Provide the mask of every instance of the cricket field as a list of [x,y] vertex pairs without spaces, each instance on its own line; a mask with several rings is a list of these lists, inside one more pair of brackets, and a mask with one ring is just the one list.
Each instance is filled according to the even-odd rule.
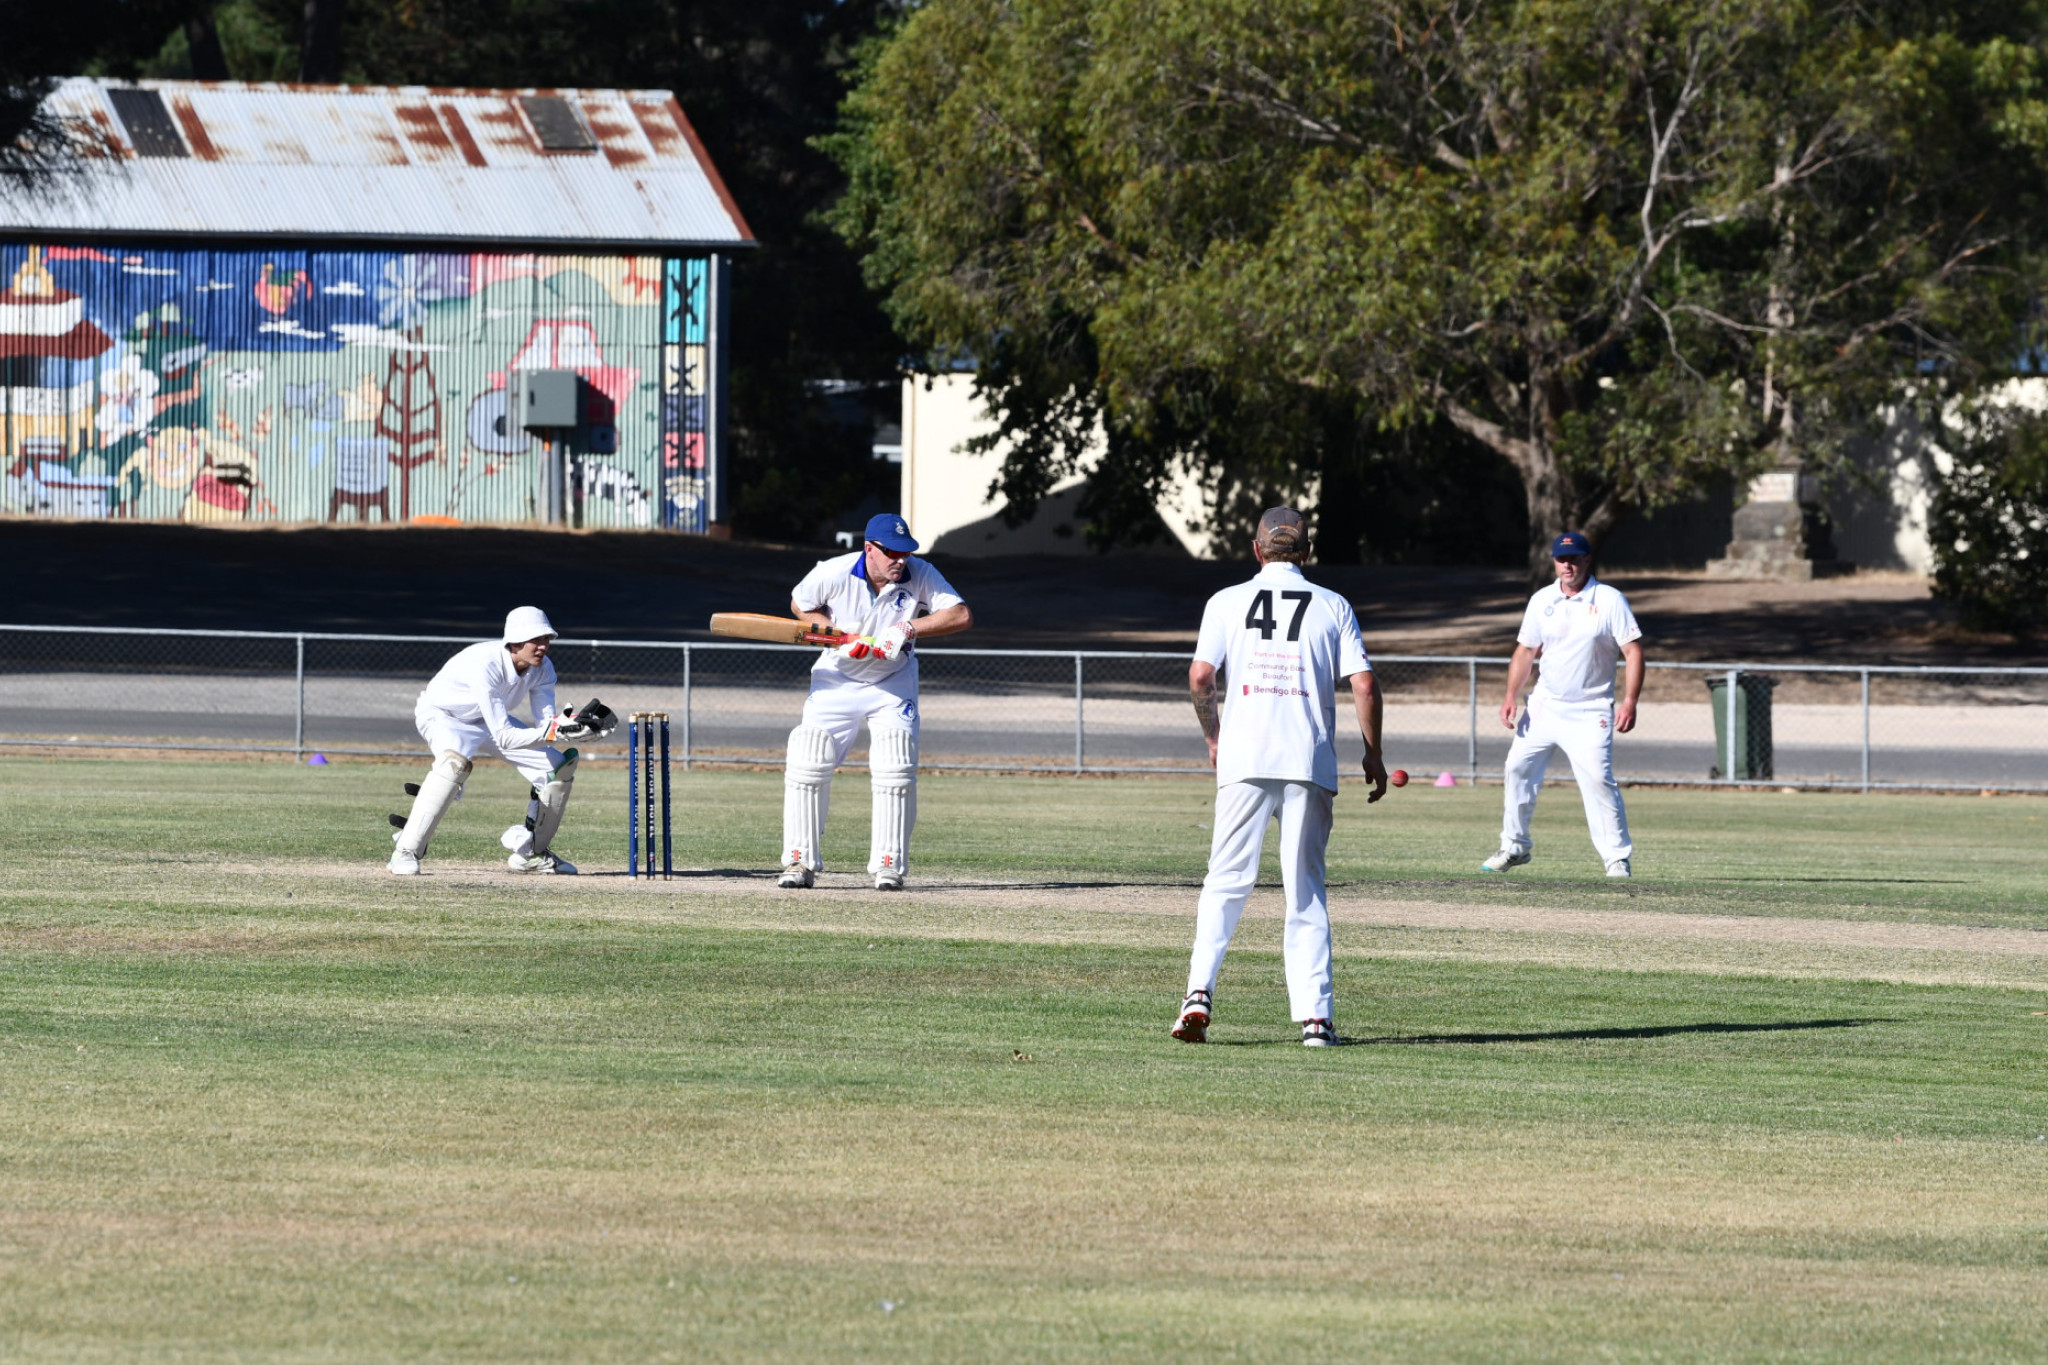
[[867,783],[857,770],[839,779],[824,886],[794,893],[772,886],[781,796],[777,773],[676,773],[677,879],[623,878],[624,774],[586,766],[559,847],[588,876],[513,878],[495,838],[524,808],[517,777],[486,761],[415,880],[382,871],[407,766],[0,759],[10,865],[0,904],[0,1358],[12,1361],[564,1361],[844,1360],[2021,1361],[2048,1354],[2048,800],[1631,790],[1638,878],[1606,881],[1568,784],[1545,797],[1534,865],[1498,879],[1476,872],[1498,829],[1499,788],[1342,793],[1331,852],[1338,1025],[1349,1046],[1303,1050],[1280,987],[1278,892],[1261,886],[1220,983],[1209,1045],[1172,1042],[1212,797],[1204,781],[926,776],[908,893],[866,888]]

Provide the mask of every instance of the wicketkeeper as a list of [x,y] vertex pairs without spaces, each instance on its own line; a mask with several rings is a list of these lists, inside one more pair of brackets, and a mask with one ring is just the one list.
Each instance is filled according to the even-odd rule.
[[823,867],[821,851],[832,779],[864,722],[869,732],[873,806],[869,868],[878,890],[902,890],[916,809],[917,748],[919,729],[916,641],[964,631],[973,623],[969,607],[931,563],[911,556],[918,546],[900,515],[881,514],[868,521],[863,549],[819,562],[794,589],[790,608],[798,618],[863,638],[821,653],[814,665],[801,723],[789,734],[785,775],[785,802],[780,887],[810,887]]
[[[576,874],[577,867],[551,852],[551,842],[560,826],[573,785],[578,756],[576,749],[557,750],[552,741],[602,737],[616,720],[607,709],[593,702],[581,716],[556,711],[556,670],[547,655],[556,632],[541,609],[524,605],[508,614],[501,640],[479,642],[454,654],[419,695],[415,712],[416,727],[434,755],[433,767],[419,785],[388,866],[395,875],[417,875],[434,831],[449,806],[460,798],[478,752],[487,749],[519,770],[532,786],[526,821],[507,830],[501,840],[510,851],[507,867],[519,873]],[[517,721],[514,713],[530,705],[533,723]]]

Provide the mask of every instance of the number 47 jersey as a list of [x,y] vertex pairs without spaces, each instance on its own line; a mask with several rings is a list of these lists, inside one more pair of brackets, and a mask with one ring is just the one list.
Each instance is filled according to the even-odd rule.
[[1218,785],[1260,779],[1312,783],[1334,793],[1338,786],[1338,769],[1333,737],[1338,682],[1371,668],[1355,613],[1343,596],[1307,581],[1297,565],[1277,561],[1264,566],[1254,579],[1214,594],[1205,609],[1194,657],[1219,669],[1220,730],[1217,766]]

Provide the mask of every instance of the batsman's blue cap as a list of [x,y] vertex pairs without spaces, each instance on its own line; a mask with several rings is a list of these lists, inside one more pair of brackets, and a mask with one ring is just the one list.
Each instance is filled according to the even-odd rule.
[[871,518],[865,528],[864,539],[875,543],[890,551],[905,553],[914,552],[918,547],[916,540],[909,534],[907,525],[900,515],[884,512]]
[[1586,536],[1580,533],[1568,531],[1557,536],[1552,545],[1551,550],[1552,557],[1579,556],[1591,557],[1592,551]]

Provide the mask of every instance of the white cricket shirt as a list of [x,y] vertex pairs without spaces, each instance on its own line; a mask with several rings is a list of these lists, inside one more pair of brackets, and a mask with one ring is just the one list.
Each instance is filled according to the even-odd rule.
[[[934,612],[964,601],[932,564],[914,556],[908,558],[906,578],[876,593],[863,568],[864,549],[818,562],[793,590],[792,601],[800,610],[825,612],[839,630],[871,638],[888,626],[908,622],[921,612]],[[845,658],[834,649],[825,649],[813,665],[813,672],[831,672],[856,682],[877,682],[914,663],[914,645],[891,661],[873,655],[859,660]]]
[[[556,715],[555,696],[556,674],[552,659],[545,659],[523,674],[517,672],[508,649],[500,641],[487,641],[466,647],[448,660],[417,698],[420,705],[434,707],[458,721],[483,725],[500,750],[530,747],[541,739],[547,719]],[[538,725],[530,727],[514,719],[514,713],[530,702]]]
[[1577,595],[1567,597],[1555,582],[1539,591],[1530,598],[1517,639],[1519,644],[1539,651],[1539,674],[1535,690],[1549,699],[1564,703],[1612,701],[1616,668],[1623,646],[1643,635],[1623,594],[1596,579],[1590,579]]
[[1219,693],[1222,705],[1217,764],[1218,785],[1257,779],[1308,782],[1335,793],[1339,777],[1333,737],[1338,681],[1372,669],[1353,608],[1341,595],[1307,581],[1297,565],[1278,562],[1265,565],[1253,579],[1215,594],[1206,605],[1194,657],[1221,670]]

